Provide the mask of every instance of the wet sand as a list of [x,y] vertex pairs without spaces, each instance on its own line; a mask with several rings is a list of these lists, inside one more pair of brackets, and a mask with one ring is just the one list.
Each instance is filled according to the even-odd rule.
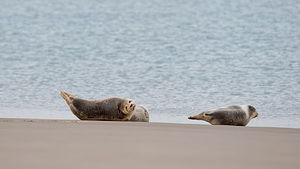
[[164,169],[185,168],[194,168],[251,169],[284,168],[295,169],[300,167],[300,129],[255,127],[218,126],[190,124],[150,123],[125,122],[89,121],[67,120],[46,120],[24,119],[0,119],[0,160],[1,168],[42,168],[46,169],[61,168],[122,168],[153,169],[160,168]]

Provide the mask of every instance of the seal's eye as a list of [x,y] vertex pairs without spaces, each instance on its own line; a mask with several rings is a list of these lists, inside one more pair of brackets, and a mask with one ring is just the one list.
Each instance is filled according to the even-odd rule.
[[131,103],[131,100],[129,100],[129,103]]
[[128,107],[126,105],[125,109],[126,107],[126,111]]

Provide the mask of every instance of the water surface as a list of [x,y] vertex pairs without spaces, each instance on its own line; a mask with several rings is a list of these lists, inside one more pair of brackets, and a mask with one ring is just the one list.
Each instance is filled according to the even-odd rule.
[[150,112],[150,122],[167,122],[208,124],[204,122],[187,120],[188,116],[213,108],[234,104],[250,104],[257,108],[260,117],[251,121],[250,126],[294,127],[300,129],[300,12],[300,1],[269,1],[265,0],[243,1],[152,0],[146,1],[133,0],[89,1],[77,0],[52,1],[30,0],[26,1],[12,0],[5,0],[1,2],[0,19],[0,117],[19,118],[31,118],[76,119],[60,95],[60,90],[64,90],[84,99],[100,99],[115,96],[134,99],[137,103],[146,106]]

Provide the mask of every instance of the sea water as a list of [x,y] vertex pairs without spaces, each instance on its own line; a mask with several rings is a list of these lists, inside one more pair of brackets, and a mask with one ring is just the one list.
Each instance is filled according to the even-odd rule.
[[150,122],[190,123],[209,124],[203,121],[191,121],[186,117],[214,108],[235,104],[250,104],[257,108],[260,117],[251,121],[249,126],[281,127],[300,128],[300,2],[295,0],[286,1],[278,0],[250,0],[246,1],[226,0],[205,1],[197,0],[112,0],[108,1],[96,0],[26,0],[2,0],[0,10],[0,118],[77,119],[71,112],[65,101],[60,97],[60,91],[64,90],[84,99],[100,99],[115,97],[131,98],[138,104],[146,106],[150,111]]

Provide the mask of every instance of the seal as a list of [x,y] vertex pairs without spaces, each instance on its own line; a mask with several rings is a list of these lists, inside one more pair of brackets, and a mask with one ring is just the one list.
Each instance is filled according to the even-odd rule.
[[144,122],[149,122],[149,112],[147,108],[141,105],[137,105],[130,120],[128,121]]
[[203,120],[208,122],[213,125],[230,125],[241,126],[245,126],[248,124],[251,119],[255,118],[259,115],[258,114],[253,106],[249,105],[230,105],[232,106],[228,106],[215,109],[200,113],[200,114],[195,115],[188,117],[188,119]]
[[114,97],[101,100],[87,100],[78,98],[75,96],[71,94],[61,90],[61,94],[62,98],[66,101],[74,115],[78,117],[81,120],[90,120],[121,121],[125,121],[130,120],[135,109],[136,105],[134,101],[130,99],[126,99],[122,98]]

